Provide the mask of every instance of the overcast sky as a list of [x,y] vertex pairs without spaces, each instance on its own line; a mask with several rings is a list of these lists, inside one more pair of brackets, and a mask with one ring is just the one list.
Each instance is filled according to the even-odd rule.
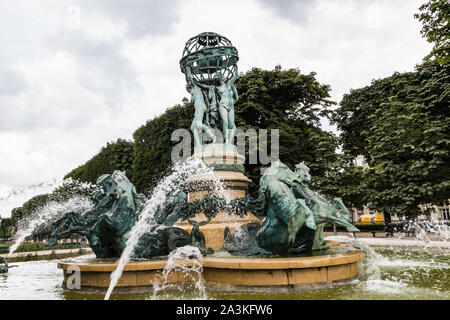
[[372,79],[385,77],[395,72],[411,71],[432,48],[420,35],[420,23],[412,17],[424,0],[331,0],[327,1],[299,0],[230,0],[224,1],[204,0],[108,0],[102,1],[80,0],[0,1],[0,190],[61,178],[64,174],[88,160],[107,142],[122,138],[131,139],[135,129],[189,95],[185,90],[185,81],[178,64],[185,42],[191,37],[205,31],[213,31],[228,37],[237,48],[240,56],[239,69],[244,72],[254,67],[269,69],[280,63],[283,68],[297,67],[304,73],[315,71],[320,82],[331,85],[333,99],[339,103],[343,94],[351,89],[368,85]]

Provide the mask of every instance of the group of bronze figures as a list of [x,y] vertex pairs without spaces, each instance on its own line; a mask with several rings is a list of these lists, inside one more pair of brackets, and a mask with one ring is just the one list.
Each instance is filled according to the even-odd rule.
[[[253,199],[247,195],[245,203],[247,209],[255,214],[263,222],[244,225],[233,234],[226,228],[224,238],[224,249],[234,255],[265,255],[296,254],[304,251],[324,249],[323,228],[325,224],[330,223],[345,227],[350,232],[359,231],[348,221],[349,212],[340,199],[336,197],[331,203],[308,187],[311,178],[308,167],[302,163],[297,165],[294,172],[285,165],[278,161],[273,163],[261,178],[258,198]],[[69,212],[53,224],[51,230],[51,245],[59,239],[66,238],[73,234],[85,236],[97,257],[119,257],[124,249],[131,230],[138,219],[148,200],[144,195],[138,193],[123,171],[115,171],[114,173],[101,176],[97,181],[98,189],[90,196],[96,205],[88,212]],[[186,192],[176,189],[156,211],[146,233],[140,239],[134,250],[134,258],[146,258],[166,255],[176,248],[187,245],[197,246],[203,254],[212,253],[212,249],[205,247],[205,238],[199,228],[210,221],[197,222],[189,219],[192,229],[190,233],[173,225],[184,218],[183,211],[188,207]]]
[[[218,34],[210,32],[204,32],[188,40],[183,51],[183,56],[180,62],[181,71],[185,74],[187,84],[186,89],[191,94],[195,109],[195,113],[191,128],[194,134],[194,141],[196,150],[200,151],[203,144],[203,131],[214,144],[218,138],[223,138],[218,143],[233,144],[236,128],[234,121],[234,105],[238,99],[238,94],[234,83],[238,76],[237,62],[239,58],[237,50],[227,38]],[[222,131],[222,135],[217,137],[214,133],[215,130]]]
[[197,150],[201,150],[203,131],[211,139],[212,143],[216,143],[217,138],[212,129],[217,129],[222,131],[223,139],[220,143],[228,143],[232,144],[235,136],[236,128],[234,120],[235,115],[234,110],[234,105],[238,99],[238,93],[234,84],[237,77],[237,68],[235,68],[235,73],[228,81],[221,73],[217,73],[217,77],[209,84],[202,83],[194,78],[191,73],[191,69],[188,65],[185,70],[187,84],[186,89],[191,94],[195,110],[194,118],[191,126],[194,136],[194,142]]

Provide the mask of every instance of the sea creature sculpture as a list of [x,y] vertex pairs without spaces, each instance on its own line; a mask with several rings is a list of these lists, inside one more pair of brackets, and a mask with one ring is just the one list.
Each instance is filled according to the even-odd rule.
[[191,232],[190,237],[191,235],[191,245],[199,248],[202,254],[211,254],[215,251],[211,248],[206,249],[206,243],[204,234],[200,231],[200,226],[206,225],[206,224],[210,222],[210,220],[202,221],[203,222],[198,222],[194,220],[188,220],[189,223],[193,226]]
[[171,226],[179,220],[181,215],[181,211],[183,210],[183,206],[187,203],[187,194],[180,189],[178,189],[173,192],[161,206],[159,206],[155,214],[155,221],[159,224],[163,224],[169,226]]
[[[306,227],[299,230],[295,240],[295,246],[297,247],[304,246],[306,250],[315,250],[326,249],[327,247],[323,246],[324,242],[323,229],[326,224],[332,224],[344,227],[350,232],[358,232],[359,230],[349,222],[349,212],[343,202],[340,198],[334,198],[332,203],[316,192],[315,192],[308,187],[311,180],[310,169],[303,162],[296,165],[295,173],[297,176],[297,182],[292,188],[294,194],[297,199],[303,199],[314,214],[314,217],[316,228],[314,229]],[[341,216],[338,211],[343,211]]]
[[303,199],[296,199],[291,188],[297,184],[297,175],[281,162],[278,161],[273,163],[260,180],[259,197],[258,201],[263,201],[265,209],[265,218],[261,226],[256,233],[254,243],[248,248],[229,252],[236,255],[265,255],[295,253],[302,251],[304,247],[296,247],[294,241],[299,230],[304,224],[314,230],[316,227],[313,214]]
[[76,233],[85,236],[88,240],[90,245],[97,257],[119,257],[125,246],[129,232],[134,225],[147,200],[145,196],[137,193],[134,186],[122,171],[117,170],[110,174],[106,174],[99,177],[97,181],[98,190],[93,193],[91,197],[95,204],[94,209],[85,213],[69,212],[51,226],[51,235],[53,239],[46,245],[51,246],[59,239],[65,238],[72,234]]
[[[93,209],[85,213],[75,212],[69,212],[53,224],[51,228],[51,235],[52,239],[46,246],[54,245],[58,239],[66,238],[72,234],[76,233],[86,237],[90,245],[97,257],[102,258],[120,257],[125,247],[131,231],[148,200],[144,195],[137,193],[135,188],[123,172],[117,170],[110,174],[102,175],[97,181],[99,189],[90,196],[96,205]],[[177,190],[158,209],[155,215],[154,223],[150,224],[149,229],[140,238],[134,250],[133,256],[137,258],[146,258],[155,256],[166,255],[178,247],[192,243],[192,238],[187,231],[172,225],[179,219],[181,207],[187,202],[187,196],[183,191]]]
[[[280,162],[274,162],[261,179],[258,199],[250,200],[249,207],[258,209],[259,214],[263,208],[265,215],[263,225],[253,223],[241,226],[232,235],[229,229],[225,229],[224,249],[235,255],[249,255],[258,254],[262,255],[273,254],[298,253],[309,250],[327,249],[324,245],[323,229],[326,224],[333,224],[346,227],[349,232],[355,232],[360,231],[349,222],[349,212],[340,198],[336,198],[330,203],[322,196],[309,188],[311,177],[308,167],[303,163],[297,165],[294,173],[289,168]],[[342,216],[338,212],[342,210]]]

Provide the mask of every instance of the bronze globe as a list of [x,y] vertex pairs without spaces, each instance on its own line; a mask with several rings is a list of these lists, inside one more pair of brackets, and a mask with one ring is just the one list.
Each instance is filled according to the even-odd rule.
[[182,58],[180,61],[181,72],[185,73],[185,68],[190,67],[192,75],[199,83],[211,84],[222,75],[226,82],[235,74],[236,64],[239,59],[238,52],[229,39],[216,33],[210,32],[204,32],[188,40],[183,51]]

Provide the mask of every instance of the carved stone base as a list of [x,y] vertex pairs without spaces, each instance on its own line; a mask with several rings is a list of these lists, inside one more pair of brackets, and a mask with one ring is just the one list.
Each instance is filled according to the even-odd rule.
[[[226,144],[210,144],[204,146],[202,152],[196,153],[191,157],[202,159],[204,163],[213,167],[216,165],[222,169],[214,171],[214,178],[220,182],[222,189],[213,191],[218,195],[231,201],[238,198],[244,198],[246,194],[246,190],[251,180],[246,177],[242,172],[236,169],[234,165],[243,165],[245,161],[245,157],[237,153],[237,149],[234,145]],[[227,226],[232,232],[241,225],[253,222],[261,221],[250,212],[244,217],[235,214],[231,214],[221,211],[207,224],[199,228],[205,236],[206,246],[216,250],[222,249],[224,242],[224,231]],[[185,186],[188,191],[188,202],[192,202],[197,199],[202,199],[215,184],[209,177],[199,174],[192,177],[186,181]],[[181,222],[175,225],[190,232],[193,227],[186,221]],[[202,221],[208,220],[204,214],[200,213],[191,220]],[[230,170],[223,170],[229,165]]]

